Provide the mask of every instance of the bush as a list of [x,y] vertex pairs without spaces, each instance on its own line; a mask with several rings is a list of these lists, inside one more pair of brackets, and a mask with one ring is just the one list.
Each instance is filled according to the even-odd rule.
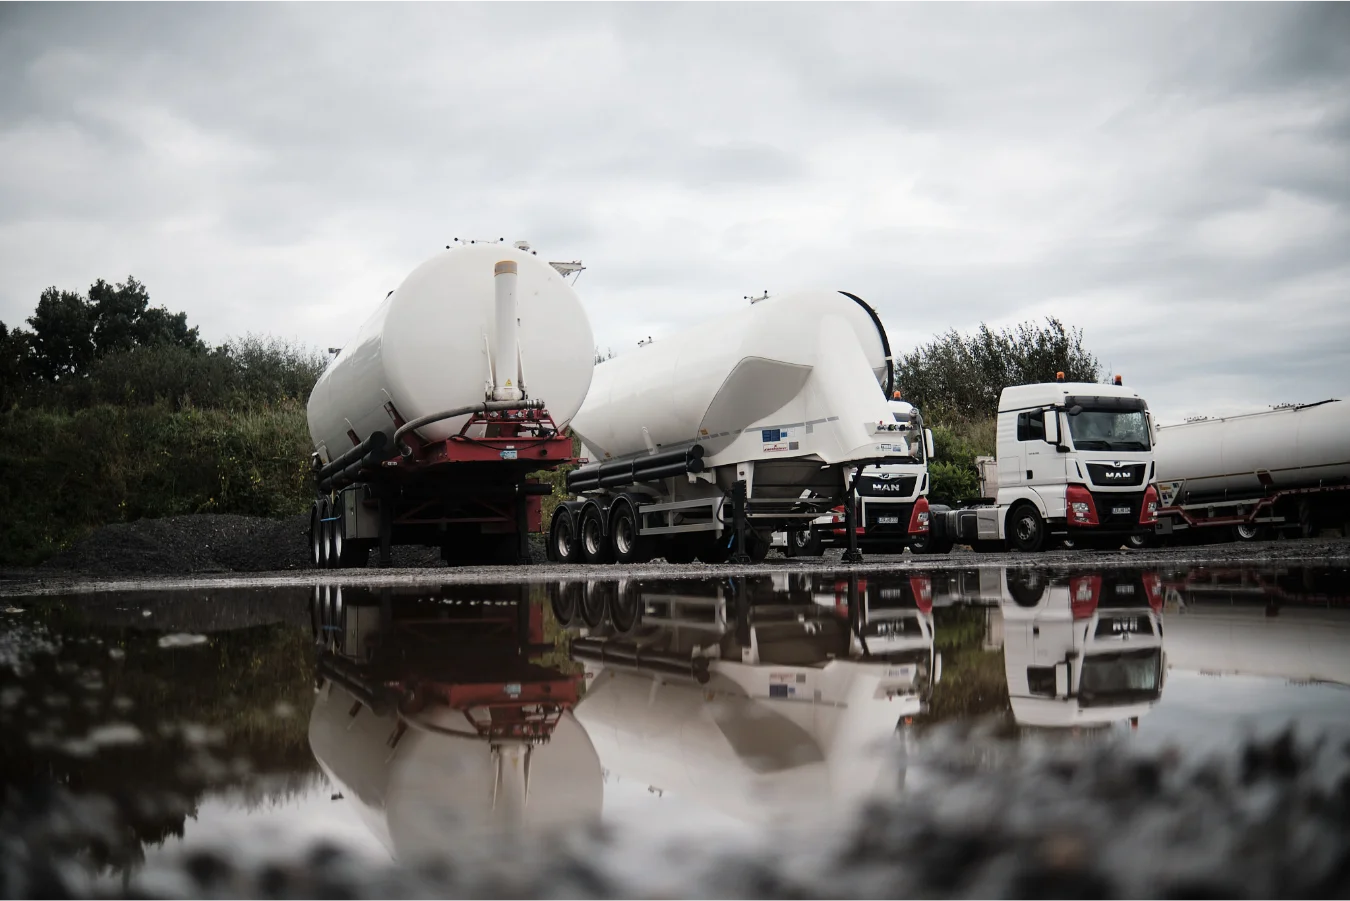
[[60,410],[14,410],[0,415],[0,467],[7,476],[0,483],[0,565],[34,565],[103,524],[187,513],[208,512],[280,517],[305,511],[311,498],[306,462],[310,443],[303,404],[293,399],[238,412],[220,409],[172,408],[168,403],[129,407],[100,404],[72,412]]

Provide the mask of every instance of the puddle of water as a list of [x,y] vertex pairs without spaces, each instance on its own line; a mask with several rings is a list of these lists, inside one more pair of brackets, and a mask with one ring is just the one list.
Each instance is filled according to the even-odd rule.
[[1224,749],[1249,734],[1350,732],[1350,573],[1340,567],[972,568],[830,575],[787,572],[712,580],[632,579],[485,585],[249,588],[9,599],[0,627],[0,781],[9,817],[56,786],[97,804],[83,813],[104,826],[75,842],[81,859],[114,881],[168,856],[209,848],[276,856],[327,839],[373,860],[411,860],[446,849],[447,835],[617,824],[639,836],[716,835],[731,843],[761,841],[797,813],[822,813],[909,790],[925,777],[918,755],[935,726],[978,721],[987,735],[1032,744],[1119,741],[1140,748]]

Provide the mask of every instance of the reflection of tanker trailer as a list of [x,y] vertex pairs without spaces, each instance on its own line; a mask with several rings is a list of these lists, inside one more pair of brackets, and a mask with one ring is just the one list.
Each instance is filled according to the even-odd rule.
[[546,264],[523,241],[514,245],[462,242],[422,264],[385,298],[319,378],[311,394],[307,414],[314,450],[311,461],[317,497],[311,513],[311,556],[318,567],[364,566],[371,549],[379,547],[383,566],[394,544],[438,545],[446,562],[512,562],[528,558],[528,533],[541,530],[541,497],[551,490],[527,475],[571,462],[571,440],[563,430],[586,396],[593,369],[592,335],[585,311],[561,273],[576,264]]
[[887,399],[893,387],[893,364],[886,334],[873,308],[851,294],[817,291],[763,299],[704,326],[655,341],[596,366],[592,386],[572,425],[590,462],[566,476],[573,499],[559,505],[552,519],[548,548],[551,558],[568,562],[637,562],[659,557],[674,562],[762,559],[776,530],[797,534],[835,507],[844,504],[850,527],[857,507],[846,502],[859,486],[858,471],[883,464],[893,486],[886,515],[902,539],[928,532],[926,458],[931,455],[931,435],[897,421]]
[[[819,586],[757,603],[755,586],[738,579],[719,584],[643,583],[635,601],[639,614],[622,633],[609,624],[572,637],[570,654],[585,665],[589,687],[576,715],[591,737],[606,769],[618,776],[692,798],[741,819],[764,820],[788,808],[852,802],[884,787],[891,765],[880,746],[894,740],[899,719],[918,712],[936,674],[930,618],[914,629],[890,627],[901,617],[860,610],[837,611],[835,591]],[[571,604],[560,590],[554,593],[555,610],[567,617]],[[843,589],[843,597],[859,597],[858,590]]]
[[1219,418],[1204,418],[1161,427],[1156,455],[1158,486],[1162,504],[1157,532],[1163,540],[1187,538],[1235,538],[1252,541],[1279,533],[1307,537],[1324,527],[1350,529],[1350,402],[1328,400],[1317,403],[1285,406],[1262,412]]
[[1012,592],[999,606],[1009,697],[1015,721],[1022,726],[1045,727],[1104,726],[1116,721],[1134,720],[1148,712],[1160,700],[1167,663],[1163,650],[1162,583],[1155,572],[1127,569],[1076,570],[1047,576],[1038,598],[1033,598],[1025,582],[1014,598]]
[[1205,569],[1166,578],[1168,662],[1176,668],[1212,674],[1237,674],[1350,684],[1350,593],[1343,567],[1290,567],[1270,572],[1256,572],[1238,567]]
[[309,727],[310,746],[323,771],[354,807],[363,821],[394,856],[403,859],[444,851],[447,825],[479,832],[550,828],[599,818],[604,783],[596,750],[572,712],[578,698],[579,678],[529,660],[553,645],[544,645],[542,608],[528,604],[526,586],[501,586],[489,597],[477,591],[363,589],[348,587],[315,589],[314,620],[319,645],[318,686]]

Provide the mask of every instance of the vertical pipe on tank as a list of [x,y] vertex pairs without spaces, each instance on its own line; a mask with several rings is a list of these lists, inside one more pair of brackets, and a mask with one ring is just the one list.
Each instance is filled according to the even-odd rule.
[[496,340],[493,364],[494,372],[493,400],[503,401],[520,400],[524,395],[517,384],[518,378],[517,301],[516,297],[517,279],[517,263],[511,260],[503,260],[495,264],[494,271]]

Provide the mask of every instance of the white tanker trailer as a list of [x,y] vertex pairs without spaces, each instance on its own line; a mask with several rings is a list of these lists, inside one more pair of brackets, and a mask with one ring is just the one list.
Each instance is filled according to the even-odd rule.
[[377,588],[317,586],[311,609],[318,653],[316,694],[308,731],[311,750],[324,772],[390,853],[401,860],[445,852],[449,828],[476,834],[552,829],[600,819],[604,781],[597,752],[574,715],[580,679],[529,659],[554,647],[544,641],[543,607],[530,603],[528,586],[502,585],[479,588],[472,586]]
[[[763,821],[794,811],[819,814],[825,806],[851,804],[885,789],[888,775],[899,781],[884,746],[895,741],[900,720],[919,714],[941,672],[930,614],[908,596],[885,609],[873,608],[853,576],[847,588],[802,585],[780,594],[771,578],[740,578],[716,582],[609,583],[607,609],[624,612],[597,627],[576,629],[569,652],[586,666],[587,692],[575,709],[608,772],[661,790],[674,792],[744,820]],[[549,587],[556,616],[569,623],[578,611],[565,585]],[[606,583],[591,583],[580,601],[583,616],[587,599]]]
[[1160,427],[1155,455],[1161,504],[1157,535],[1165,540],[1183,537],[1235,537],[1246,540],[1262,538],[1276,531],[1288,531],[1306,537],[1327,526],[1350,530],[1350,402],[1327,400],[1318,403],[1286,406],[1251,414],[1196,420]]
[[317,566],[363,566],[372,548],[379,546],[382,565],[387,565],[392,544],[439,545],[447,562],[513,562],[528,554],[527,532],[541,530],[541,497],[550,487],[529,481],[527,474],[571,462],[571,439],[563,431],[586,397],[593,370],[593,337],[584,308],[561,273],[580,264],[548,264],[524,243],[457,242],[413,271],[378,307],[322,374],[311,393],[307,413],[314,450],[311,461],[317,496],[311,515],[311,556]]
[[[931,436],[917,420],[898,423],[887,401],[893,388],[893,363],[887,336],[874,310],[858,297],[842,292],[813,291],[760,299],[723,318],[653,342],[597,366],[589,394],[571,424],[590,463],[567,475],[568,490],[578,497],[557,507],[550,528],[549,557],[563,562],[638,562],[660,556],[672,562],[760,559],[768,552],[773,531],[797,532],[856,492],[859,472],[869,466],[888,465],[892,474],[909,474],[902,497],[892,493],[892,515],[915,535],[928,532],[926,459],[931,455]],[[855,540],[846,559],[857,559]],[[849,503],[850,526],[857,510]]]
[[367,827],[396,859],[405,860],[446,853],[449,827],[480,833],[550,830],[585,822],[598,822],[603,798],[603,777],[595,748],[571,711],[563,714],[554,726],[547,742],[511,741],[492,742],[480,736],[458,710],[434,708],[413,719],[394,712],[375,713],[344,687],[329,680],[316,695],[308,732],[310,747],[325,775],[339,789]]

